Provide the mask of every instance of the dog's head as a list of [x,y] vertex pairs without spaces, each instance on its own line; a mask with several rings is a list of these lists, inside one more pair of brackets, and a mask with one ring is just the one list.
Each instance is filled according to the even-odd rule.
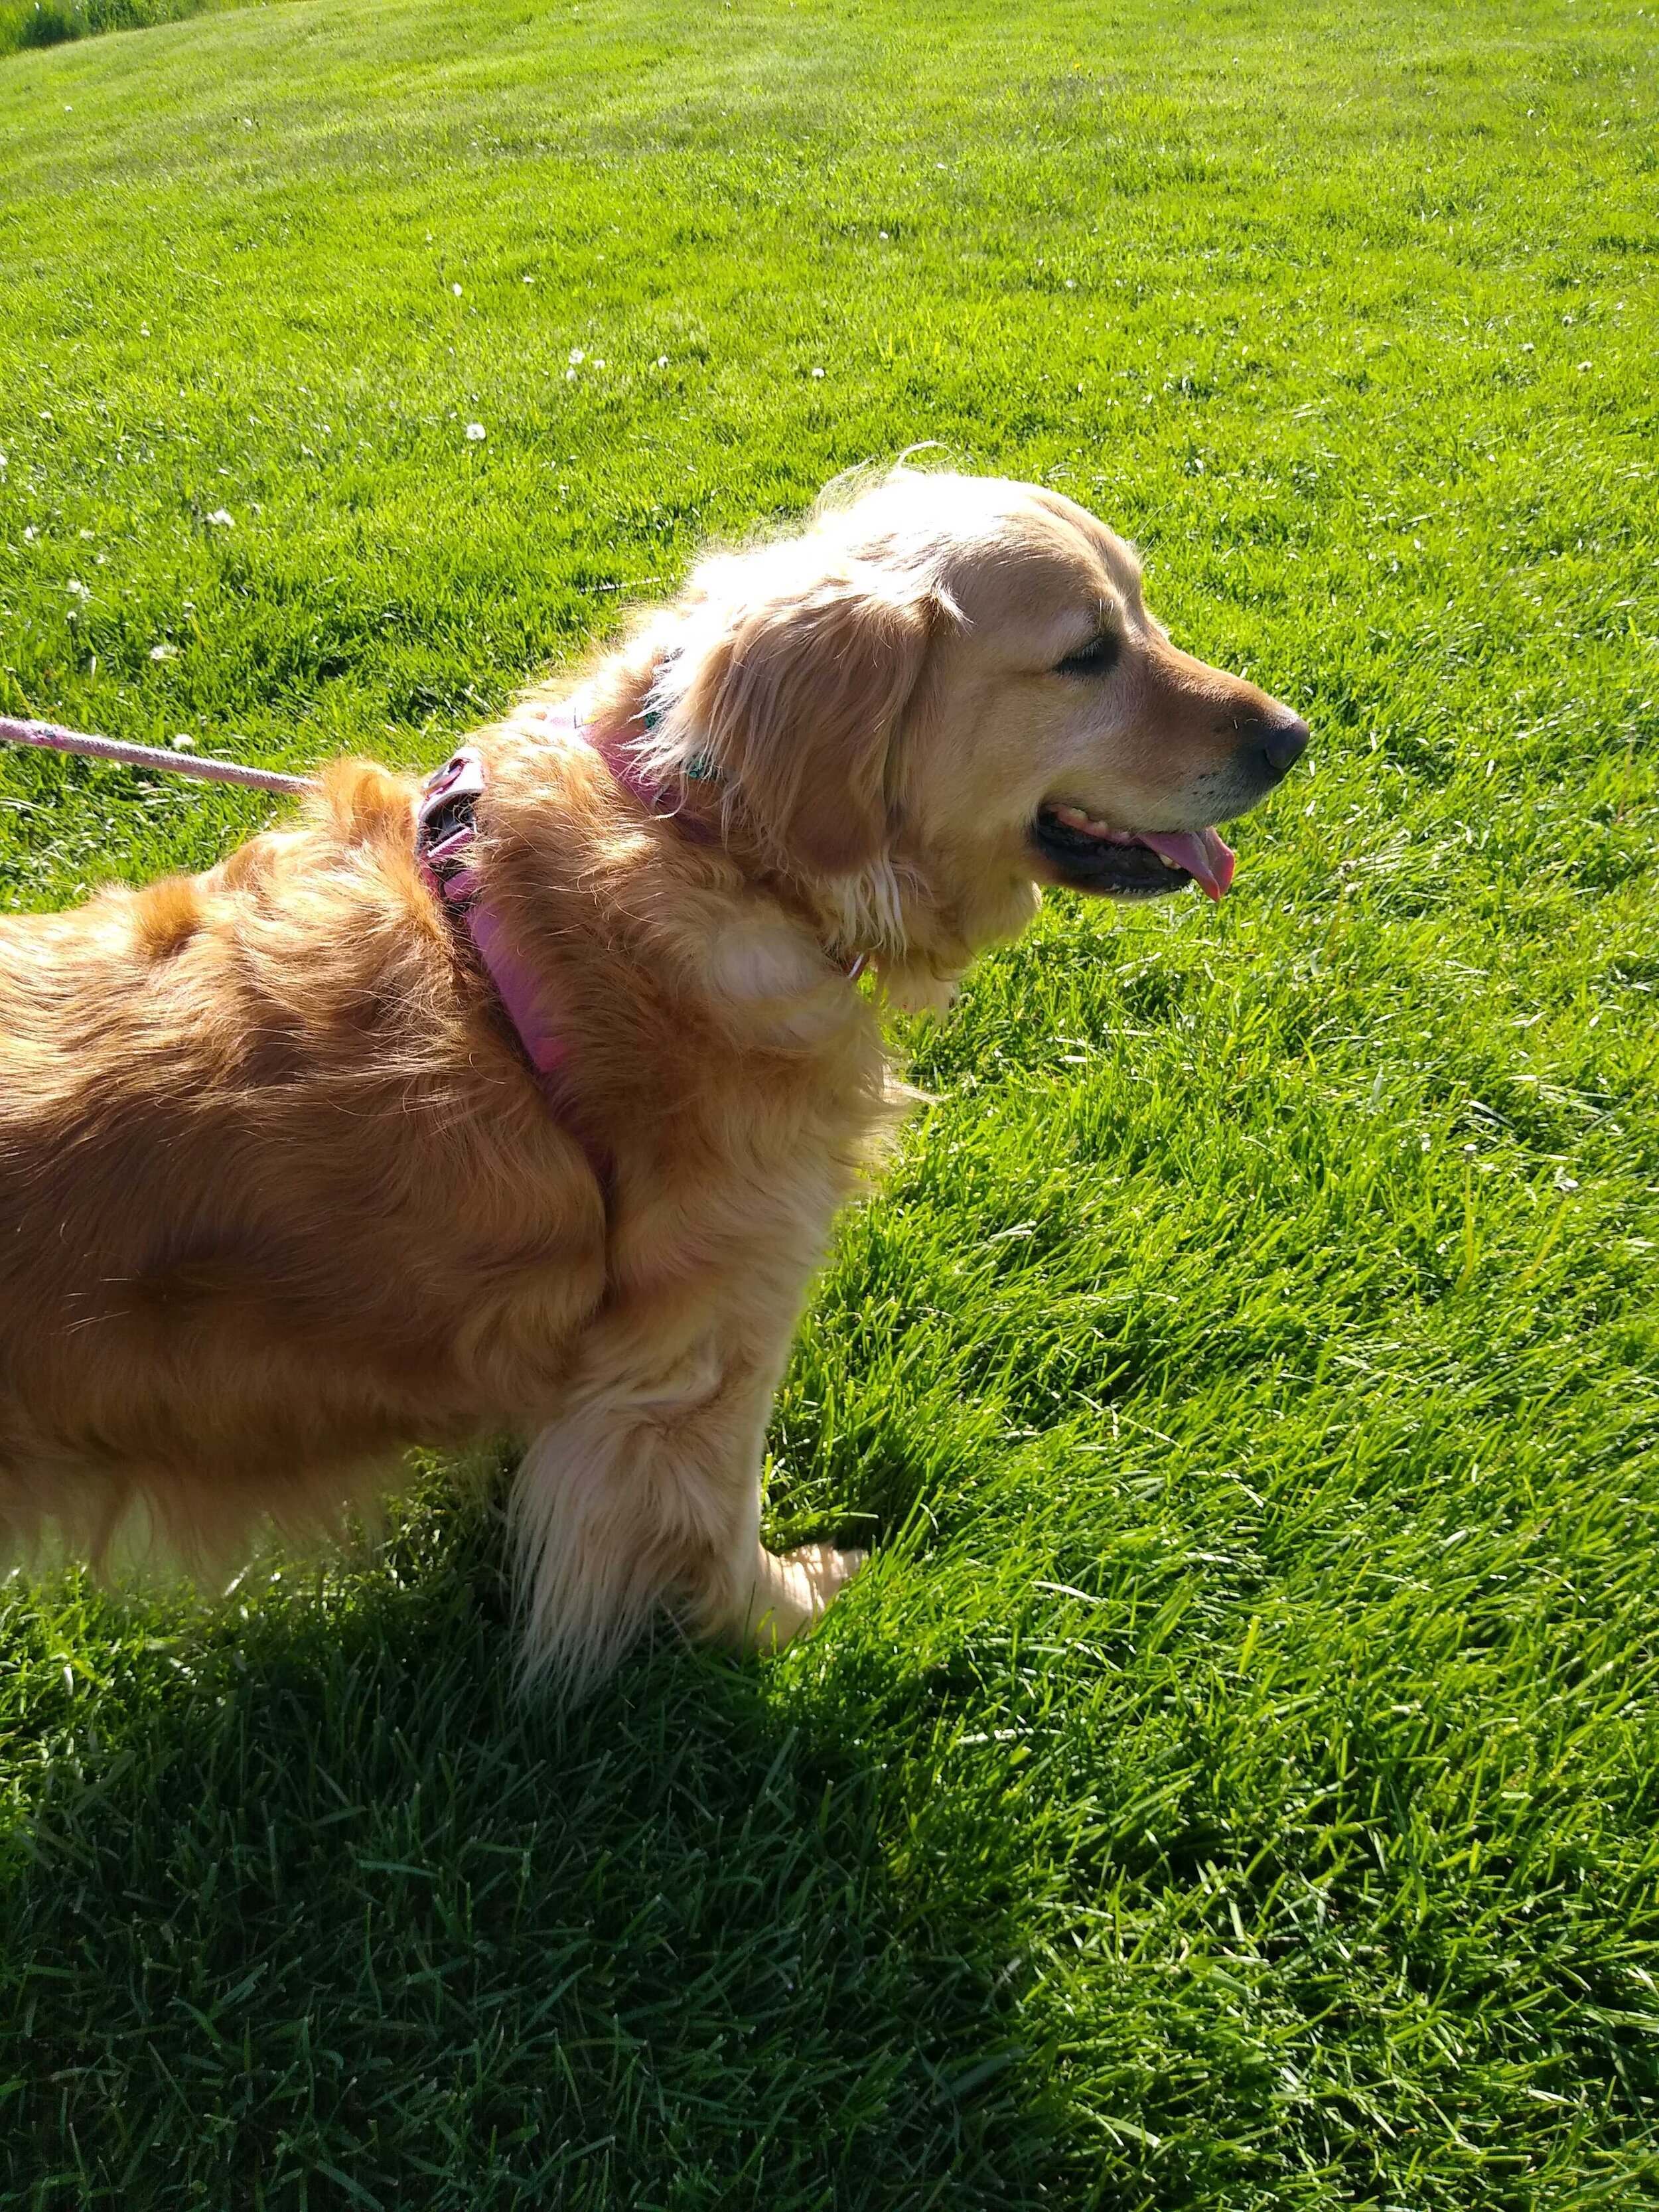
[[795,539],[703,564],[681,610],[658,677],[664,765],[713,770],[783,865],[821,884],[900,956],[936,951],[948,961],[1021,926],[1042,882],[1133,900],[1197,884],[1219,898],[1231,877],[1231,856],[1213,827],[1246,811],[1277,784],[1309,742],[1305,723],[1253,684],[1182,653],[1146,608],[1133,550],[1084,509],[1054,492],[1005,481],[900,470]]

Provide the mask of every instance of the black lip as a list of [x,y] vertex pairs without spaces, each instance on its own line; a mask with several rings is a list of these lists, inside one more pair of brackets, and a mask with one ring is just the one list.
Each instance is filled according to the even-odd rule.
[[1158,854],[1144,844],[1107,842],[1064,823],[1050,809],[1041,810],[1030,832],[1031,843],[1064,884],[1080,890],[1121,898],[1147,898],[1166,895],[1192,884],[1190,872],[1167,866]]

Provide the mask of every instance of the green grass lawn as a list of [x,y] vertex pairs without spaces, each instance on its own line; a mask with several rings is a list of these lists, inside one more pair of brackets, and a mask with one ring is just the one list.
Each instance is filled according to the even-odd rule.
[[[382,2208],[1101,2206],[1119,2212],[1631,2207],[1659,2200],[1659,1429],[1656,819],[1656,13],[1619,0],[1461,5],[656,0],[300,0],[10,57],[0,65],[0,709],[293,766],[349,746],[413,764],[682,574],[702,539],[801,508],[836,470],[917,441],[1074,493],[1136,538],[1175,635],[1304,710],[1316,750],[1242,834],[1237,892],[1124,915],[1063,896],[908,1047],[930,1093],[884,1193],[848,1223],[804,1332],[773,1430],[772,1530],[875,1540],[876,1561],[805,1649],[746,1668],[659,1639],[577,1716],[516,1705],[500,1528],[430,1469],[389,1542],[328,1566],[265,1564],[226,1593],[118,1601],[72,1581],[0,1585],[0,2203],[23,2207]],[[0,761],[0,905],[50,907],[111,878],[205,863],[266,817],[255,799],[24,755]]]

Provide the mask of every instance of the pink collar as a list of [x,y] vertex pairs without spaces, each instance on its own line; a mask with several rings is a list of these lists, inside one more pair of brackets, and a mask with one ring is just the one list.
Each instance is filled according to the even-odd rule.
[[[717,831],[698,817],[683,813],[678,806],[666,803],[665,789],[645,773],[629,741],[597,737],[567,710],[548,719],[564,721],[599,754],[617,782],[652,814],[672,820],[691,842],[706,845],[719,842]],[[866,968],[870,955],[863,952],[841,965],[842,973],[849,981],[856,981]],[[692,773],[702,777],[716,772],[695,769]]]
[[[547,1024],[539,1010],[536,978],[513,949],[501,921],[483,897],[478,872],[470,860],[477,836],[475,809],[487,786],[485,763],[476,748],[462,747],[426,780],[416,811],[415,854],[417,868],[428,891],[462,919],[555,1115],[568,1122],[568,1080],[570,1052],[568,1042]],[[628,743],[597,738],[567,709],[555,718],[590,744],[619,785],[652,814],[675,820],[686,836],[698,843],[715,843],[717,835],[708,825],[667,804],[665,789],[647,778]],[[575,1133],[600,1182],[608,1184],[615,1165],[607,1150]],[[866,954],[842,967],[848,981],[856,981],[866,964]]]
[[549,720],[564,722],[597,753],[617,783],[647,811],[659,817],[671,818],[691,842],[707,845],[719,842],[717,833],[700,818],[683,813],[678,805],[668,804],[665,787],[646,775],[629,740],[599,737],[566,709]]

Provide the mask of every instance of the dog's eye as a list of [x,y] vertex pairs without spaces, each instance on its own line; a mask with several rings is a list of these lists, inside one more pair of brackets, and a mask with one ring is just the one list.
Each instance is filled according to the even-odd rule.
[[1119,641],[1115,633],[1101,632],[1085,646],[1057,663],[1054,672],[1066,676],[1085,677],[1102,675],[1109,672],[1115,664],[1119,653]]

